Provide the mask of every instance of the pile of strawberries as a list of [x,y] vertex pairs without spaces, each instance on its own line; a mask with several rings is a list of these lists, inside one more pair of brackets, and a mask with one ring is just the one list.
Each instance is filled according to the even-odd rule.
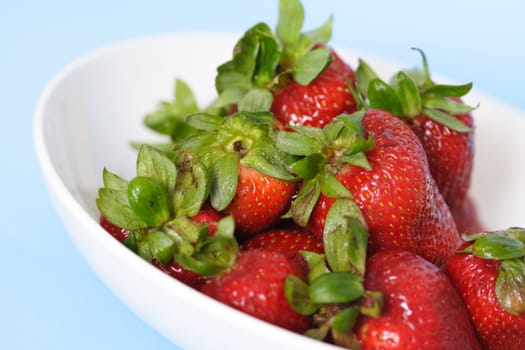
[[419,50],[423,68],[397,72],[387,83],[362,59],[354,70],[327,45],[331,35],[332,18],[313,31],[302,32],[304,10],[298,0],[281,0],[279,19],[275,31],[262,22],[247,30],[234,48],[231,60],[218,67],[215,83],[218,97],[210,106],[200,109],[186,83],[177,79],[173,101],[164,102],[144,119],[147,127],[169,137],[167,144],[141,145],[137,157],[137,176],[128,181],[104,168],[103,182],[97,201],[103,227],[125,245],[172,277],[234,308],[291,331],[351,349],[524,349],[525,345],[525,229],[512,227],[498,232],[484,232],[468,193],[474,154],[474,126],[470,107],[460,100],[473,86],[436,84],[430,77],[426,56]]

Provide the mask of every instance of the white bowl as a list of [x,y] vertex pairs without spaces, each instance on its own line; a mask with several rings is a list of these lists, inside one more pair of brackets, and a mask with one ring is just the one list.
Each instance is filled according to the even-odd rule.
[[[160,99],[170,99],[175,78],[182,78],[194,89],[202,107],[214,97],[214,79],[216,66],[229,59],[237,36],[227,34],[187,33],[144,38],[101,49],[73,63],[60,72],[46,87],[37,106],[34,123],[34,140],[38,159],[52,200],[67,230],[81,253],[104,283],[140,317],[173,342],[185,349],[232,348],[267,349],[327,349],[333,347],[278,328],[225,306],[197,292],[164,274],[144,261],[115,240],[98,225],[98,211],[95,204],[98,189],[102,184],[101,176],[103,167],[128,178],[134,177],[135,168],[135,153],[128,142],[140,140],[150,141],[159,138],[143,126],[143,116],[155,107]],[[521,179],[525,166],[519,161],[525,148],[525,115],[483,94],[472,93],[467,101],[481,104],[475,115],[477,126],[477,149],[472,192],[484,224],[491,229],[525,225],[525,182]],[[343,57],[355,65],[358,56],[365,58],[382,74],[390,75],[399,66],[390,62],[347,50],[340,50]]]

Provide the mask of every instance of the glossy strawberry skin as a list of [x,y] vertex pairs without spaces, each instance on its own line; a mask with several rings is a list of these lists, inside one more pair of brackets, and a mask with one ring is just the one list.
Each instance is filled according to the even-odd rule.
[[495,287],[499,266],[499,262],[495,260],[485,259],[469,254],[456,253],[448,260],[446,272],[451,279],[462,296],[464,301],[467,306],[479,337],[486,349],[491,350],[516,350],[525,348],[525,314],[518,316],[513,315],[502,309],[497,300],[495,292]]
[[478,209],[474,200],[474,199],[467,195],[462,205],[458,207],[451,209],[452,214],[456,223],[459,233],[464,234],[471,234],[478,233],[486,231],[485,227],[482,222],[478,212]]
[[122,243],[128,238],[130,234],[130,230],[124,229],[115,225],[108,220],[107,218],[102,215],[101,215],[99,219],[99,224],[112,236]]
[[236,227],[236,234],[242,237],[249,237],[268,229],[280,222],[280,218],[289,208],[292,198],[296,192],[297,187],[297,183],[278,179],[263,174],[251,168],[241,165],[239,168],[239,179],[234,199],[223,212],[227,215],[232,215],[235,221]]
[[345,65],[343,61],[339,59],[334,61],[315,79],[308,86],[303,86],[292,80],[285,86],[276,90],[273,94],[274,99],[271,110],[277,120],[285,125],[303,125],[317,127],[322,127],[338,115],[345,113],[351,113],[356,111],[356,103],[347,85],[347,79],[353,78],[353,73],[349,66]]
[[[422,115],[414,119],[411,127],[420,140],[427,154],[430,171],[436,181],[438,187],[449,207],[453,210],[462,206],[468,192],[470,186],[474,155],[474,132],[466,132],[463,133],[452,130],[445,126],[437,122],[430,119],[424,115]],[[467,126],[472,128],[474,125],[473,119],[471,114],[459,114],[454,116]]]
[[[398,248],[414,252],[440,266],[444,264],[446,259],[461,242],[453,218],[430,173],[424,150],[416,136],[409,127],[396,117],[380,110],[369,110],[362,121],[366,131],[374,136],[376,146],[366,154],[372,170],[346,164],[337,172],[336,177],[348,188],[362,212],[369,228],[369,248],[371,252],[384,249]],[[325,218],[334,199],[321,195],[308,224],[308,228],[319,237],[322,237]]]
[[242,250],[265,249],[283,253],[290,257],[301,269],[306,274],[308,271],[308,267],[303,257],[301,256],[300,251],[308,251],[318,253],[323,253],[323,245],[322,241],[303,228],[295,227],[279,228],[273,229],[259,234],[242,243]]
[[478,339],[469,318],[469,314],[460,296],[444,272],[429,262],[410,252],[393,250],[379,252],[369,257],[367,264],[367,272],[365,276],[365,287],[369,290],[382,291],[384,298],[384,307],[382,313],[378,318],[366,317],[359,322],[357,329],[357,334],[364,350],[369,349],[379,350],[386,349],[411,349],[440,350],[444,349],[453,350],[481,349]]
[[200,290],[207,295],[223,303],[262,320],[295,332],[302,333],[310,326],[309,318],[299,314],[292,309],[285,296],[284,289],[285,280],[288,275],[292,274],[302,278],[301,271],[286,255],[278,252],[261,249],[255,249],[242,252],[232,270],[215,279],[209,280]]

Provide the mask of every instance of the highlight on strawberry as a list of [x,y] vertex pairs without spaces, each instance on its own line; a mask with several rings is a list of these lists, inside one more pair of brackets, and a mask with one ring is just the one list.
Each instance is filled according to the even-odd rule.
[[330,45],[333,17],[311,31],[303,31],[304,9],[298,0],[279,0],[279,17],[274,30],[262,21],[245,31],[232,49],[232,58],[218,67],[215,79],[216,97],[207,107],[199,107],[190,86],[176,78],[172,100],[162,102],[143,118],[145,126],[167,138],[163,143],[132,142],[137,151],[136,176],[128,180],[104,168],[96,203],[100,213],[100,227],[147,262],[174,279],[226,305],[284,329],[348,349],[522,349],[525,345],[525,229],[513,227],[497,232],[485,232],[469,190],[474,154],[474,109],[462,101],[473,84],[451,85],[433,82],[426,57],[421,49],[422,69],[401,70],[385,81],[360,57],[355,71]]

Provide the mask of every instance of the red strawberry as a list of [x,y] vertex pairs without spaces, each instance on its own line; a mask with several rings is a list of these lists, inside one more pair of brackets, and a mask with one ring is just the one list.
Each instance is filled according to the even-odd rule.
[[402,71],[396,74],[391,80],[391,86],[380,80],[377,76],[365,62],[361,61],[356,73],[357,77],[357,84],[361,93],[367,96],[372,107],[385,109],[397,116],[408,123],[421,141],[427,155],[430,171],[436,182],[439,189],[450,208],[454,210],[462,206],[467,194],[470,184],[474,154],[474,135],[473,130],[474,124],[471,112],[474,108],[463,104],[459,98],[465,95],[470,91],[472,84],[456,85],[443,85],[434,83],[431,79],[426,58],[423,52],[419,50],[423,60],[423,70]]
[[474,242],[466,243],[464,251],[454,254],[447,263],[447,273],[458,289],[469,311],[480,338],[485,348],[491,350],[514,350],[525,349],[525,230],[514,228],[509,230],[473,236]]
[[235,196],[229,205],[222,211],[228,215],[232,215],[235,219],[237,234],[244,236],[249,236],[261,232],[274,226],[280,221],[282,215],[288,210],[292,197],[296,192],[297,186],[296,182],[282,180],[266,175],[246,166],[239,165],[239,178],[236,190]]
[[309,251],[317,253],[323,253],[323,242],[303,228],[295,227],[296,226],[289,228],[277,228],[259,234],[251,238],[243,243],[241,248],[244,250],[263,249],[280,252],[287,255],[301,267],[306,274],[308,270],[306,262],[299,252],[302,251]]
[[485,231],[485,229],[478,214],[478,210],[474,201],[470,196],[467,196],[464,201],[462,206],[451,209],[452,214],[456,223],[458,230],[461,234],[472,234],[481,232]]
[[129,236],[131,232],[130,230],[126,229],[124,229],[110,222],[105,216],[101,215],[99,220],[99,224],[109,233],[115,238],[119,241],[123,243]]
[[460,296],[446,275],[437,267],[413,253],[402,251],[387,251],[377,252],[368,258],[367,271],[365,277],[365,287],[369,290],[381,291],[384,298],[384,306],[381,314],[378,318],[366,317],[360,321],[357,327],[357,335],[362,345],[362,349],[399,349],[452,350],[481,349],[470,320],[468,312]]
[[347,82],[349,74],[345,74],[341,71],[342,61],[334,61],[315,79],[306,86],[300,84],[295,81],[291,81],[285,86],[276,90],[273,94],[274,100],[271,109],[277,120],[286,125],[305,125],[317,127],[322,127],[338,115],[345,113],[353,113],[356,109],[356,103],[348,87]]
[[[369,234],[369,247],[371,251],[392,248],[410,250],[439,265],[443,265],[450,254],[461,242],[450,211],[439,192],[429,171],[425,154],[420,142],[408,126],[392,114],[379,110],[369,110],[364,115],[362,122],[365,131],[373,137],[375,146],[366,152],[369,169],[346,162],[336,156],[343,153],[345,149],[327,151],[327,164],[325,169],[338,179],[351,194],[362,213],[368,226]],[[335,199],[333,195],[321,194],[308,223],[308,228],[319,237],[323,236],[326,216]],[[341,142],[333,141],[332,146]]]
[[[467,194],[470,184],[474,154],[474,134],[472,131],[468,132],[458,132],[436,121],[431,119],[424,114],[415,118],[411,126],[423,145],[427,154],[430,170],[445,200],[451,209],[454,210],[461,207],[466,199]],[[474,128],[472,114],[456,114],[455,117],[469,128]]]
[[223,303],[260,319],[295,332],[302,333],[309,327],[310,322],[308,317],[299,314],[291,308],[286,298],[284,288],[287,275],[293,275],[303,278],[301,272],[291,259],[281,253],[267,250],[255,249],[242,252],[233,268],[218,278],[210,280],[202,287],[202,292]]

